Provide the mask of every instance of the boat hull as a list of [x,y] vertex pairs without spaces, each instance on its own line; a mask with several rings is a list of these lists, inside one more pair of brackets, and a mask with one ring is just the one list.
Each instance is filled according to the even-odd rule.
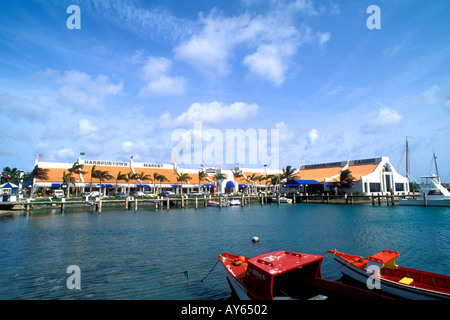
[[[406,285],[393,281],[378,277],[381,291],[398,297],[410,300],[435,300],[450,299],[450,295],[447,294]],[[334,258],[341,266],[341,272],[352,279],[366,285],[369,277],[374,275],[355,266],[339,256],[335,255]]]
[[248,295],[246,290],[242,284],[230,273],[226,266],[222,263],[222,267],[223,267],[226,278],[229,284],[231,289],[236,296],[241,300],[252,300]]
[[427,199],[426,204],[424,200],[418,199],[400,199],[399,201],[399,205],[410,206],[429,206],[446,207],[450,207],[450,199],[436,200],[428,200]]

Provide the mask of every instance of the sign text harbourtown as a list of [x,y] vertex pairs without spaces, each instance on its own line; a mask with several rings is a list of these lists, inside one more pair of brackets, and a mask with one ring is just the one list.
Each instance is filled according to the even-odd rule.
[[[84,160],[84,164],[87,165],[109,166],[129,167],[130,166],[130,162],[115,161],[93,160]],[[142,165],[143,167],[152,168],[162,168],[164,164],[144,163]]]

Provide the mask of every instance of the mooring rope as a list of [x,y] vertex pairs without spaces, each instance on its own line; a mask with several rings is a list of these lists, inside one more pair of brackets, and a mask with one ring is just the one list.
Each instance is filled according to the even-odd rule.
[[214,266],[213,267],[203,279],[202,278],[200,282],[203,282],[209,275],[214,269],[219,261],[219,260],[218,258]]
[[197,265],[191,267],[191,268],[181,271],[167,273],[163,273],[150,278],[147,278],[147,280],[151,280],[162,277],[168,276],[172,277],[173,275],[182,274],[189,280],[189,271],[193,270],[200,267],[209,262],[213,260],[213,259],[217,259],[216,263],[214,266],[203,279],[199,280],[202,282],[213,270],[217,264],[219,260],[217,257],[213,257],[213,258],[207,260]]

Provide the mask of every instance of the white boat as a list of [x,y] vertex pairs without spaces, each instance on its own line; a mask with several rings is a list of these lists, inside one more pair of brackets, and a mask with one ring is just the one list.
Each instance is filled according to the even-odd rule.
[[241,203],[239,199],[232,199],[228,201],[228,205],[232,206],[241,205]]
[[450,206],[450,192],[441,184],[439,176],[433,174],[433,175],[421,177],[422,181],[420,188],[421,194],[419,198],[415,199],[400,199],[399,202],[400,205],[425,206]]
[[[291,199],[284,197],[280,197],[280,203],[292,203],[292,199]],[[272,197],[272,202],[278,202],[278,201],[277,197]]]
[[399,199],[399,205],[426,206],[450,206],[450,193],[441,183],[440,178],[438,173],[438,169],[434,152],[433,153],[433,157],[436,173],[428,176],[421,176],[422,182],[420,185],[420,190],[421,194],[418,199]]
[[220,206],[220,203],[217,201],[207,201],[207,206],[218,207]]
[[388,294],[410,300],[439,300],[450,299],[450,276],[399,266],[394,262],[400,255],[397,251],[387,250],[378,253],[368,257],[364,257],[343,253],[336,250],[328,250],[327,252],[332,253],[335,259],[341,266],[341,272],[345,275],[351,278],[375,289],[380,290],[381,294]]

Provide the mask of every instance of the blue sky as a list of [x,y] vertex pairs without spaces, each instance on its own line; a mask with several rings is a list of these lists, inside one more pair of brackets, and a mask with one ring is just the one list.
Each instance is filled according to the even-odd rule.
[[[172,133],[180,127],[192,133],[194,121],[202,121],[203,129],[210,128],[224,133],[228,129],[279,129],[279,166],[306,164],[388,156],[395,167],[403,174],[405,167],[405,137],[409,136],[412,173],[417,178],[432,171],[432,152],[436,151],[441,177],[450,181],[450,125],[450,3],[446,1],[412,1],[308,0],[286,1],[277,0],[209,1],[18,1],[0,2],[0,109],[3,121],[0,130],[0,165],[30,170],[38,153],[47,161],[75,162],[80,152],[85,152],[85,159],[114,160],[127,161],[132,156],[138,162],[170,163],[172,159]],[[81,9],[81,29],[67,29],[66,22],[70,15],[66,11],[72,3]],[[380,7],[381,29],[368,29],[366,22],[372,14],[365,12],[371,4]]]

